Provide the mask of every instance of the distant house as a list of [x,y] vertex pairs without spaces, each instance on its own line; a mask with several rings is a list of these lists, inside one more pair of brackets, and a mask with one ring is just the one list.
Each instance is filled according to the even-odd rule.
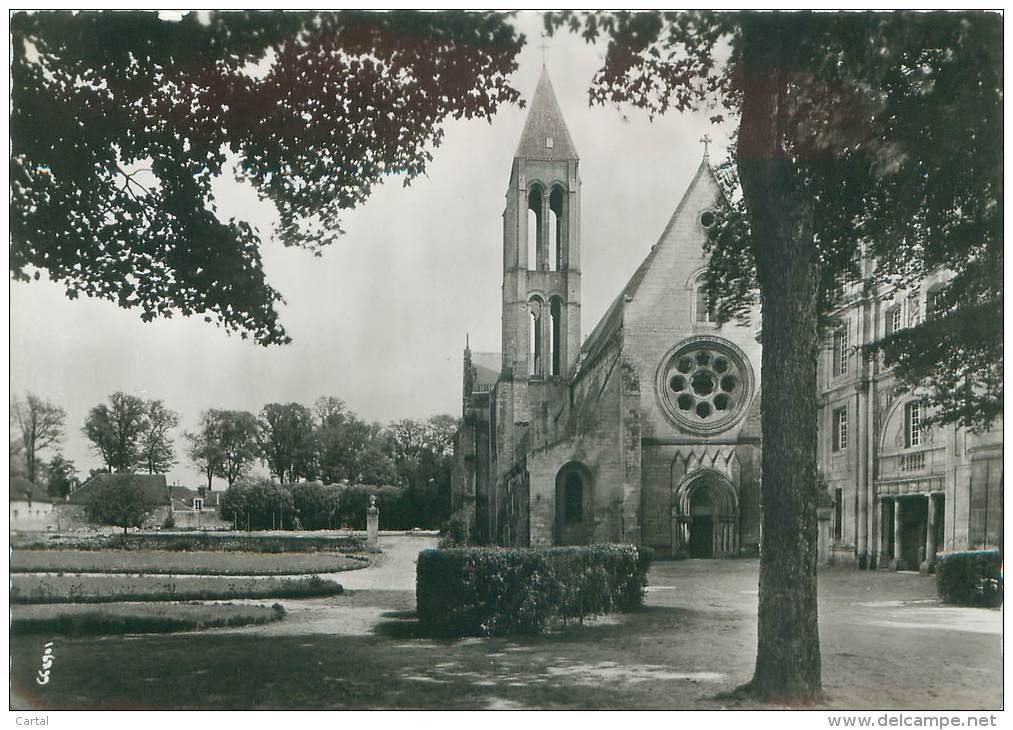
[[129,483],[140,487],[154,507],[141,525],[146,528],[163,526],[171,513],[175,527],[219,527],[224,525],[216,516],[217,493],[207,492],[204,487],[194,490],[181,486],[168,484],[165,475],[157,474],[111,473],[100,473],[91,478],[68,496],[65,503],[58,505],[61,521],[68,526],[83,526],[87,521],[84,514],[84,507],[96,492],[110,482]]
[[53,506],[52,502],[45,488],[30,481],[26,478],[18,476],[13,476],[10,483],[10,531],[30,531],[45,530],[51,521]]

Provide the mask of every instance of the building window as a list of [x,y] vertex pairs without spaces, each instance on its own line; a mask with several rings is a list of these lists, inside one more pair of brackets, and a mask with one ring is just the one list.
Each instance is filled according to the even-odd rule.
[[835,333],[833,342],[834,374],[838,376],[848,373],[849,353],[849,336],[847,324]]
[[888,310],[887,317],[887,336],[901,330],[903,326],[902,313],[902,308],[900,304],[896,304],[892,308]]
[[835,452],[845,450],[848,445],[848,434],[847,407],[833,410],[832,449]]
[[204,504],[204,500],[200,498],[194,498],[193,502],[194,510],[198,511],[202,511]]
[[572,472],[566,476],[564,488],[564,523],[569,524],[580,523],[583,519],[583,483],[580,475],[575,472]]
[[939,285],[930,290],[926,298],[926,319],[932,319],[938,317],[942,313],[941,300],[941,296],[943,292],[943,286]]
[[703,273],[697,278],[695,288],[695,297],[696,319],[697,323],[709,323],[714,321],[711,310],[712,304],[708,295],[707,286],[707,274]]
[[552,136],[547,136],[545,139],[545,145],[546,149],[552,149],[554,146],[554,140]]
[[843,489],[837,487],[834,492],[834,538],[835,542],[839,542],[842,538],[843,530],[844,504],[843,503]]
[[16,518],[18,517],[18,510],[14,509],[16,510],[13,510],[13,517]]
[[922,441],[921,408],[921,403],[918,401],[914,401],[906,405],[905,410],[905,446],[909,448],[921,445]]

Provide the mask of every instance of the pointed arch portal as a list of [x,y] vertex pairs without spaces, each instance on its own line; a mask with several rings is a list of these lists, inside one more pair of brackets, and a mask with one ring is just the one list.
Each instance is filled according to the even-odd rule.
[[682,551],[692,558],[714,558],[735,556],[738,552],[738,499],[733,485],[724,475],[712,470],[704,469],[689,474],[676,486],[673,498],[673,532],[676,552]]

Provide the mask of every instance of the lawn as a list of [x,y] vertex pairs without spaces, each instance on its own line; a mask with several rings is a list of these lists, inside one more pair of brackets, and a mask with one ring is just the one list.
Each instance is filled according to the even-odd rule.
[[342,587],[334,581],[321,579],[316,576],[293,578],[266,577],[262,578],[183,576],[165,577],[134,575],[98,575],[76,576],[15,574],[11,576],[10,599],[12,603],[31,604],[58,603],[98,603],[138,601],[222,600],[248,598],[286,598],[336,595],[342,593]]
[[366,567],[369,559],[333,553],[316,552],[304,553],[253,553],[218,551],[106,550],[83,551],[50,549],[41,550],[14,549],[11,558],[11,572],[16,573],[35,572],[64,573],[126,573],[200,575],[300,575],[338,572]]
[[[646,604],[640,611],[618,614],[545,636],[435,640],[418,636],[413,591],[377,585],[333,598],[284,601],[288,616],[282,623],[175,636],[142,636],[128,642],[86,639],[58,639],[52,681],[45,688],[33,685],[44,637],[16,636],[11,643],[13,707],[46,709],[105,708],[326,709],[428,708],[433,709],[687,709],[748,708],[754,705],[716,699],[716,695],[749,680],[755,659],[757,562],[743,561],[659,562],[652,566]],[[820,580],[821,635],[826,709],[988,709],[1002,706],[1000,611],[940,606],[931,577],[839,569],[822,570]],[[352,573],[363,586],[369,571]]]
[[87,604],[16,605],[12,607],[12,631],[20,636],[39,635],[51,638],[58,635],[109,635],[133,633],[156,633],[263,624],[284,619],[284,609],[265,606],[190,603],[182,604],[147,604],[125,603],[97,607]]

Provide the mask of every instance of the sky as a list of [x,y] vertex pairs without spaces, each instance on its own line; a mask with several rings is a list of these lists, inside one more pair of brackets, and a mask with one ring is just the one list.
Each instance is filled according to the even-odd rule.
[[[183,430],[195,430],[201,411],[215,407],[259,412],[265,403],[296,401],[308,405],[321,395],[339,396],[363,419],[382,422],[445,413],[460,416],[462,356],[466,334],[474,351],[500,350],[500,289],[502,281],[502,216],[512,160],[527,112],[513,105],[500,110],[492,120],[450,121],[425,175],[405,189],[399,176],[385,180],[362,207],[344,214],[344,238],[317,258],[309,252],[285,248],[270,235],[275,214],[271,203],[259,201],[251,188],[224,177],[214,190],[222,215],[250,220],[262,233],[264,266],[268,281],[285,296],[280,317],[293,343],[264,348],[195,317],[141,322],[139,314],[102,300],[66,298],[62,287],[49,281],[10,283],[10,382],[12,399],[29,391],[59,404],[67,411],[66,438],[59,448],[84,475],[102,463],[80,430],[89,410],[119,389],[147,399],[159,398],[180,414],[182,425],[174,433],[179,464],[167,475],[172,482],[195,486],[204,480],[183,455]],[[701,161],[703,134],[712,136],[711,159],[724,160],[730,126],[710,124],[707,113],[671,113],[652,122],[644,112],[630,107],[589,107],[586,94],[592,77],[603,61],[604,46],[590,46],[577,36],[563,34],[545,40],[544,61],[581,162],[582,338],[588,334],[661,233]],[[528,39],[511,82],[528,100],[533,95],[543,61],[540,16],[521,12],[516,23]]]

